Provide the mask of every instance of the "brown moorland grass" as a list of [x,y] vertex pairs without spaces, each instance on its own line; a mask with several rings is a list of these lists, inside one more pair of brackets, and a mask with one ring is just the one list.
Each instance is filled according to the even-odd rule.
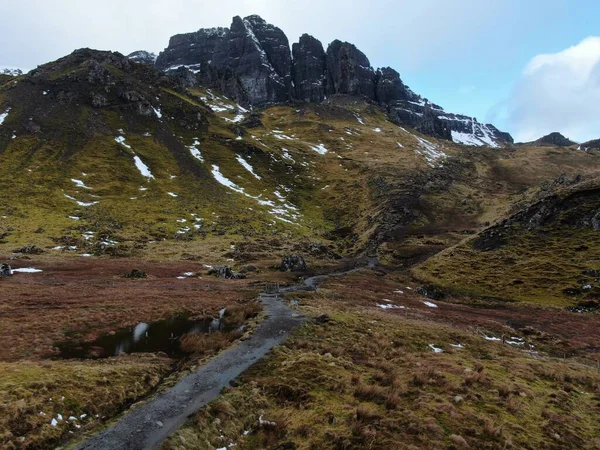
[[[445,322],[424,305],[421,313],[417,298],[407,301],[411,308],[408,317],[400,310],[382,310],[373,304],[384,294],[403,304],[388,289],[399,282],[364,271],[341,279],[329,280],[319,292],[294,295],[303,310],[311,315],[327,313],[331,320],[325,324],[314,322],[305,324],[294,337],[243,376],[239,386],[227,390],[219,400],[231,406],[225,410],[208,407],[198,413],[164,445],[163,449],[219,448],[235,444],[242,449],[271,448],[361,448],[384,449],[399,448],[432,449],[470,448],[487,449],[597,449],[599,444],[600,427],[597,422],[600,374],[593,368],[570,359],[564,360],[533,353],[520,347],[487,340],[463,322]],[[277,423],[277,434],[264,429],[260,420]],[[438,302],[440,315],[452,311],[450,307]],[[433,352],[430,344],[442,349],[442,353]],[[363,284],[365,296],[356,284]],[[341,290],[347,281],[349,291]]]
[[[191,317],[218,316],[219,309],[226,308],[222,320],[227,328],[236,331],[206,335],[188,335],[182,345],[193,354],[190,364],[195,364],[232,343],[242,333],[239,327],[260,313],[262,307],[255,299],[259,287],[249,280],[220,280],[206,275],[206,268],[198,262],[156,262],[130,259],[78,258],[50,258],[44,255],[11,261],[12,268],[31,267],[42,269],[41,273],[17,273],[11,277],[0,280],[0,338],[9,343],[0,350],[0,448],[14,449],[53,448],[74,434],[92,430],[118,413],[125,407],[153,391],[173,369],[173,360],[158,355],[144,354],[96,360],[48,360],[54,353],[54,343],[66,340],[92,340],[103,333],[141,322],[147,323],[185,313]],[[147,279],[128,279],[123,276],[135,268],[147,273]],[[187,272],[195,272],[194,276],[184,279],[176,278]]]
[[[171,317],[176,314],[186,313],[193,317],[215,316],[220,308],[232,306],[239,301],[245,301],[255,297],[259,288],[252,287],[252,282],[247,280],[220,280],[206,275],[206,269],[202,264],[190,261],[162,263],[125,259],[46,258],[42,256],[27,260],[11,261],[13,267],[34,267],[42,269],[42,273],[18,273],[11,277],[0,280],[0,339],[11,344],[0,349],[0,360],[13,361],[25,358],[36,358],[52,355],[54,343],[65,340],[65,332],[71,339],[92,340],[101,333],[144,322],[150,322]],[[124,278],[135,267],[147,273],[149,278],[136,280]],[[175,278],[187,272],[193,272],[199,275],[182,280]]]
[[0,362],[0,449],[33,449],[56,448],[63,440],[83,431],[88,431],[109,420],[132,402],[150,393],[170,371],[171,360],[147,355],[134,355],[95,361],[42,361]]

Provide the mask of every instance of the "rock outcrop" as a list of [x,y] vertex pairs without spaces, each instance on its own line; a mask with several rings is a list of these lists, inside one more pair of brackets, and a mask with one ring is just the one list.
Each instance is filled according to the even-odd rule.
[[234,271],[231,267],[227,266],[215,266],[208,271],[208,274],[214,276],[218,278],[229,279],[245,279],[246,277],[245,275]]
[[3,263],[1,264],[0,265],[0,277],[7,277],[12,275],[12,271],[10,265],[6,264],[7,263]]
[[23,75],[23,70],[16,68],[0,68],[0,75],[10,76],[11,77],[15,77]]
[[326,91],[328,95],[343,94],[361,96],[375,100],[375,82],[376,78],[375,73],[367,57],[352,44],[335,40],[328,46],[326,59],[327,77]]
[[154,65],[157,58],[157,55],[154,53],[142,50],[139,50],[127,55],[127,58],[131,60],[136,62]]
[[308,34],[303,34],[298,43],[294,43],[292,48],[293,64],[292,77],[296,99],[301,101],[318,103],[324,100],[325,96],[325,91],[326,55],[321,42]]
[[203,29],[198,32],[172,36],[168,48],[160,54],[156,62],[157,67],[166,71],[174,70],[184,66],[199,74],[200,82],[223,89],[225,94],[246,105],[262,106],[267,104],[286,102],[292,98],[292,62],[288,39],[281,29],[267,23],[259,16],[250,16],[243,19],[235,16],[230,28]]
[[244,106],[260,106],[291,101],[320,102],[330,96],[341,95],[359,96],[384,108],[392,122],[411,127],[425,134],[467,145],[496,147],[514,142],[512,137],[491,125],[481,124],[474,118],[449,113],[415,93],[403,83],[398,72],[388,66],[374,71],[367,56],[351,43],[334,40],[325,50],[320,41],[307,34],[302,35],[298,43],[294,43],[290,54],[288,39],[282,30],[266,22],[257,15],[244,18],[234,17],[230,28],[202,29],[196,32],[172,36],[168,46],[157,58],[156,67],[171,74],[184,68],[195,75],[198,84],[217,89]]
[[570,140],[558,132],[553,132],[533,142],[534,145],[541,146],[551,146],[568,147],[576,144],[575,142]]
[[303,257],[299,255],[289,255],[283,257],[279,269],[284,272],[287,271],[307,271],[307,265]]
[[579,147],[580,149],[585,151],[594,150],[600,150],[600,139],[595,139],[597,140],[586,141],[588,142],[582,143]]

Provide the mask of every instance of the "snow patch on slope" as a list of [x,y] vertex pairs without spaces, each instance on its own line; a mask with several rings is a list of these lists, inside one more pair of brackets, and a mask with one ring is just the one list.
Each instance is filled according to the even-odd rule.
[[149,179],[154,179],[154,177],[151,172],[148,166],[136,155],[133,159],[136,166],[141,175]]
[[499,146],[494,139],[494,132],[485,124],[478,123],[475,119],[463,119],[453,118],[446,116],[438,116],[438,118],[445,120],[463,122],[468,126],[470,124],[471,128],[471,132],[458,131],[452,130],[451,133],[453,142],[464,145],[471,146],[488,146],[494,148],[498,148]]
[[237,160],[247,171],[253,175],[256,179],[261,180],[261,177],[255,173],[253,168],[244,158],[239,155],[235,155]]
[[419,143],[420,149],[415,149],[415,153],[422,155],[426,160],[428,164],[432,167],[440,167],[443,165],[443,161],[447,156],[445,153],[438,149],[437,145],[436,145],[425,139],[417,136],[414,136]]
[[310,148],[314,151],[322,155],[324,155],[328,153],[328,149],[322,144],[317,144],[319,145],[311,145]]
[[262,198],[262,195],[256,196],[248,194],[245,190],[223,175],[218,166],[213,164],[211,172],[217,182],[232,190],[256,201],[260,206],[266,206],[270,208],[269,213],[273,215],[278,220],[292,224],[295,224],[294,220],[298,220],[298,210],[295,206],[288,203],[285,197],[277,189],[274,193],[278,200],[277,203],[271,200],[266,200]]
[[192,145],[188,147],[192,156],[201,162],[204,162],[204,159],[198,147],[201,143],[196,138]]
[[0,113],[0,124],[1,126],[8,115],[9,111],[10,113],[10,108],[8,108],[4,113]]

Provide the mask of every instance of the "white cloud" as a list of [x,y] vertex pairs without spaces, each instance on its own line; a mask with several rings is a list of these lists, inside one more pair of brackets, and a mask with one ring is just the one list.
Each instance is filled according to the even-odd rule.
[[557,131],[574,140],[581,141],[600,138],[600,37],[588,37],[578,44],[557,53],[537,55],[528,63],[514,87],[510,98],[499,107],[500,113],[515,132],[516,141],[524,142],[534,140],[553,131]]

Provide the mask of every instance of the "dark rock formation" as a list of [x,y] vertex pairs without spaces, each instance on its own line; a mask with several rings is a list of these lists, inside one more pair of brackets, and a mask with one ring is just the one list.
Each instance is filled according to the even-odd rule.
[[325,96],[325,91],[326,55],[321,42],[308,34],[304,34],[300,38],[299,42],[293,44],[292,50],[293,62],[292,77],[295,90],[295,98],[301,101],[318,103],[324,100]]
[[12,253],[30,254],[34,254],[35,255],[39,254],[44,253],[44,250],[40,248],[35,245],[29,245],[12,251],[14,252]]
[[540,146],[553,146],[566,147],[577,144],[575,142],[568,139],[561,134],[557,132],[553,132],[541,138],[534,142],[535,145]]
[[12,271],[10,265],[6,264],[7,263],[3,263],[1,264],[0,265],[0,277],[7,277],[12,275]]
[[127,55],[129,59],[136,62],[154,65],[157,58],[157,54],[149,52],[143,50],[139,50]]
[[215,266],[209,270],[208,274],[215,276],[218,278],[229,279],[243,279],[247,277],[245,275],[234,271],[231,267],[227,266]]
[[402,81],[398,72],[388,67],[374,70],[365,54],[350,43],[334,40],[324,52],[322,43],[305,33],[293,47],[290,55],[288,39],[280,29],[266,22],[258,16],[250,16],[243,19],[235,17],[230,28],[201,29],[197,32],[172,36],[168,47],[157,57],[156,66],[168,73],[186,69],[191,77],[185,81],[217,89],[244,106],[261,106],[293,100],[308,102],[322,102],[327,96],[342,95],[359,96],[376,103],[386,110],[391,121],[400,125],[407,125],[422,133],[468,145],[498,146],[514,142],[509,134],[501,132],[491,125],[480,124],[476,119],[444,112],[442,108],[414,93]]
[[4,75],[10,77],[15,77],[23,75],[23,71],[21,69],[11,68],[3,68],[5,69],[0,69],[0,75]]
[[169,47],[159,55],[156,64],[159,69],[168,70],[185,66],[198,73],[200,82],[212,86],[218,85],[229,96],[242,103],[260,106],[272,103],[286,102],[292,95],[291,70],[292,63],[288,40],[282,30],[266,22],[258,16],[250,16],[245,18],[234,17],[231,28],[202,29],[197,32],[173,36],[170,41]]
[[600,188],[594,183],[583,183],[558,193],[549,195],[527,207],[506,219],[480,233],[472,242],[473,248],[480,251],[492,251],[501,247],[511,240],[516,233],[524,232],[546,232],[568,228],[572,230],[581,229],[589,229],[600,232]]
[[582,143],[579,147],[580,149],[585,151],[594,150],[600,150],[600,139],[595,139],[597,140],[586,141],[588,142]]
[[375,72],[370,65],[368,58],[352,44],[335,40],[329,46],[327,50],[326,62],[327,72],[327,80],[326,91],[327,95],[343,94],[363,96],[369,99],[375,99]]
[[289,255],[284,257],[283,257],[279,268],[282,271],[306,271],[307,267],[306,263],[303,257],[299,255]]
[[408,101],[410,98],[409,90],[403,83],[398,72],[391,68],[387,67],[378,70],[376,76],[376,96],[378,101],[383,104],[391,104],[398,101]]
[[330,321],[330,317],[326,313],[322,313],[315,317],[315,321],[318,323],[322,324],[327,323]]
[[147,278],[147,274],[141,270],[133,268],[131,272],[127,273],[124,277],[126,278],[133,279],[142,279]]

